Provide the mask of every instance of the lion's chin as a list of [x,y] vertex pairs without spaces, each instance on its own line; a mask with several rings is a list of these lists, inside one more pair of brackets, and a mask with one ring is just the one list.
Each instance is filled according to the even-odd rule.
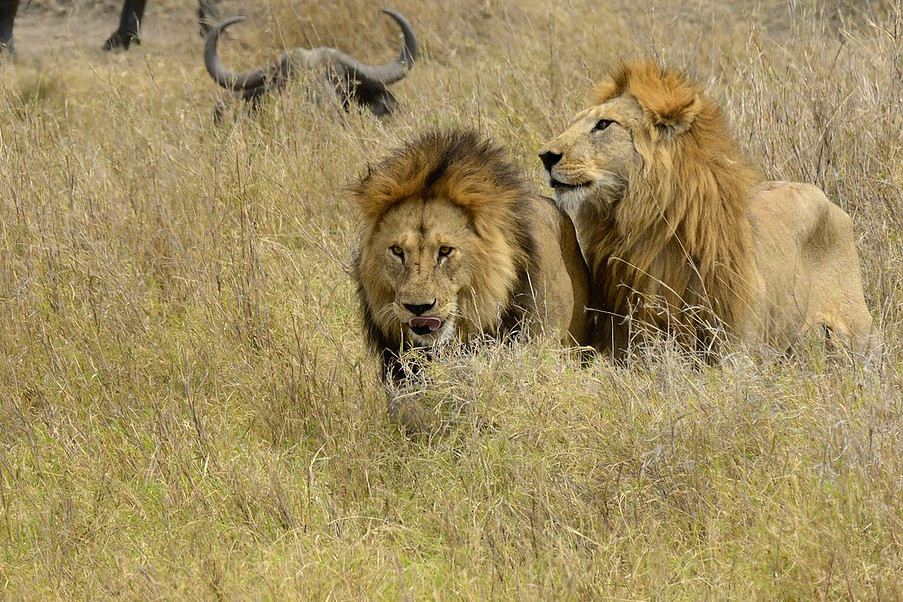
[[592,183],[580,185],[565,185],[558,182],[553,182],[554,197],[557,205],[563,210],[568,213],[576,212],[580,205],[592,194],[593,188]]

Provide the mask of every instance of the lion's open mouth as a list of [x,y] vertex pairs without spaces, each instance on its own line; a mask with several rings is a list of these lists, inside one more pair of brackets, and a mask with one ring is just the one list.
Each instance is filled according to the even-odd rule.
[[408,321],[408,325],[415,334],[422,336],[435,332],[441,328],[443,324],[443,320],[437,317],[431,316],[417,316],[412,318]]
[[587,182],[572,184],[566,183],[551,177],[550,185],[558,193],[566,192],[588,186],[591,182]]

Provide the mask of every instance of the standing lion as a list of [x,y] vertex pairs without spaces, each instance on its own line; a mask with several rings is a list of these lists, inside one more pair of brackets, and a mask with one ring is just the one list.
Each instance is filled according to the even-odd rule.
[[868,347],[872,320],[866,306],[851,219],[814,185],[782,182],[757,183],[755,172],[746,164],[720,110],[695,83],[648,60],[624,64],[594,89],[597,104],[577,114],[573,124],[539,152],[559,206],[573,218],[592,277],[591,305],[599,310],[598,344],[622,358],[634,333],[665,332],[697,351],[712,352],[722,332],[749,343],[766,343],[785,351],[806,331],[820,324],[861,352]]
[[529,334],[548,333],[568,345],[583,345],[588,341],[585,313],[588,288],[588,274],[571,220],[550,200],[532,193],[524,175],[506,157],[505,151],[470,131],[430,132],[402,146],[368,170],[368,174],[353,187],[353,196],[363,218],[363,233],[352,266],[361,306],[365,335],[371,349],[381,357],[384,377],[392,381],[404,377],[399,361],[401,351],[414,347],[431,348],[445,341],[466,341],[485,336],[498,337],[521,331]]

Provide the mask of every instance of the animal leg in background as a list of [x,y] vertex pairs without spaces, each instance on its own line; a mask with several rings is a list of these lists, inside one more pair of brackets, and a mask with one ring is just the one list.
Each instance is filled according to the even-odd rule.
[[13,39],[12,41],[14,20],[19,6],[19,0],[0,0],[0,53],[7,51],[14,54]]
[[142,20],[146,4],[146,0],[124,0],[123,6],[120,18],[119,28],[107,39],[102,48],[107,51],[115,49],[120,49],[127,50],[132,42],[140,45],[139,27]]

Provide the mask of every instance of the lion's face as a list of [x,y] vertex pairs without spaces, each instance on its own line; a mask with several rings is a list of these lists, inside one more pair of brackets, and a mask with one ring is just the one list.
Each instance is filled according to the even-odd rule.
[[638,171],[642,163],[635,146],[635,139],[642,134],[643,114],[641,107],[632,97],[621,96],[585,110],[579,113],[571,126],[541,149],[540,155],[555,193],[555,200],[562,209],[574,216],[585,200],[592,198],[613,204],[621,197],[632,175]]
[[454,337],[458,320],[469,313],[465,308],[472,288],[475,236],[464,210],[443,199],[412,199],[392,207],[384,216],[370,237],[362,258],[362,270],[372,276],[368,296],[375,320],[385,332],[400,332],[404,339],[417,345],[429,346]]

